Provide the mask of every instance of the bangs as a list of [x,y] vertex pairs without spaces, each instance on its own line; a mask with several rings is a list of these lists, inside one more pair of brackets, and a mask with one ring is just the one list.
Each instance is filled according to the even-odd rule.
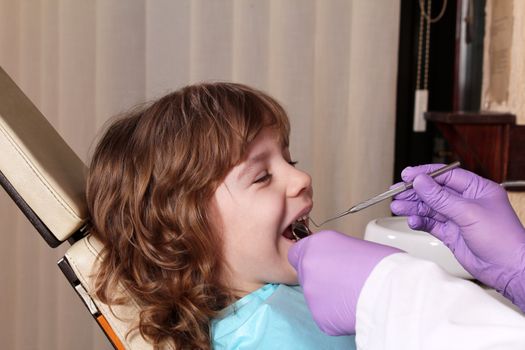
[[231,166],[234,166],[245,160],[247,154],[247,150],[250,144],[264,128],[269,128],[275,131],[277,137],[277,141],[284,147],[289,147],[290,124],[286,113],[282,107],[275,99],[260,91],[238,84],[231,84],[233,95],[230,95],[226,105],[226,115],[230,122],[229,129],[233,137],[228,140],[231,152]]

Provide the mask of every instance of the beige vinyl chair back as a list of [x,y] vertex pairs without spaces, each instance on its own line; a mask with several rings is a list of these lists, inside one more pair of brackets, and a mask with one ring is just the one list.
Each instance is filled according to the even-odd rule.
[[0,66],[0,183],[45,240],[51,247],[55,247],[68,240],[72,245],[58,264],[68,280],[115,348],[120,349],[144,350],[154,348],[143,339],[137,331],[127,334],[138,321],[139,309],[135,303],[110,308],[94,297],[92,282],[100,259],[101,243],[89,234],[89,225],[85,197],[86,166],[61,137],[58,133]]

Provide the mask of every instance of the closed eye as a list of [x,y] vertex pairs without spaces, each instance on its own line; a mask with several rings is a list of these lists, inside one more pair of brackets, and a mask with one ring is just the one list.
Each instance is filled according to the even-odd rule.
[[273,174],[267,173],[266,174],[258,178],[253,182],[256,183],[262,183],[266,182],[270,180]]
[[[272,178],[272,174],[268,173],[267,173],[262,176],[258,178],[253,182],[256,183],[263,183],[268,181]],[[288,165],[289,164],[294,167],[295,167],[298,162],[296,161],[288,161]]]

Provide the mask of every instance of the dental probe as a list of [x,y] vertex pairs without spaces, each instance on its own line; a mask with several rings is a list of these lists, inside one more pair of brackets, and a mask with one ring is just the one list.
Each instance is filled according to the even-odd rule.
[[[398,194],[413,188],[413,181],[408,183],[404,183],[399,186],[389,190],[374,197],[358,204],[343,212],[318,224],[310,217],[310,221],[317,227],[319,227],[329,222],[342,217],[349,214],[354,213],[371,206],[384,200],[392,197]],[[428,174],[430,177],[434,178],[451,170],[460,166],[460,162],[456,161],[443,167],[436,170]]]

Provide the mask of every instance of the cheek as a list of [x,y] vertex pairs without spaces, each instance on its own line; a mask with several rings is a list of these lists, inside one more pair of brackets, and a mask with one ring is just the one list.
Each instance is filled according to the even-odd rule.
[[260,263],[276,260],[276,253],[283,248],[276,246],[277,232],[280,228],[275,222],[261,214],[256,217],[240,216],[243,214],[239,214],[239,216],[232,225],[226,225],[223,231],[223,250],[229,263],[233,264],[237,269],[250,269],[254,266],[260,267]]
[[277,221],[282,221],[286,214],[285,211],[286,208],[285,203],[285,197],[278,193],[265,193],[258,196],[256,201],[251,204],[251,214],[253,218],[259,221],[267,221],[270,223],[274,223]]
[[236,216],[235,214],[237,210],[235,201],[232,200],[231,196],[227,190],[221,185],[216,191],[213,198],[211,203],[210,208],[213,218],[214,223],[219,230],[219,232],[223,232],[230,226],[235,223]]

